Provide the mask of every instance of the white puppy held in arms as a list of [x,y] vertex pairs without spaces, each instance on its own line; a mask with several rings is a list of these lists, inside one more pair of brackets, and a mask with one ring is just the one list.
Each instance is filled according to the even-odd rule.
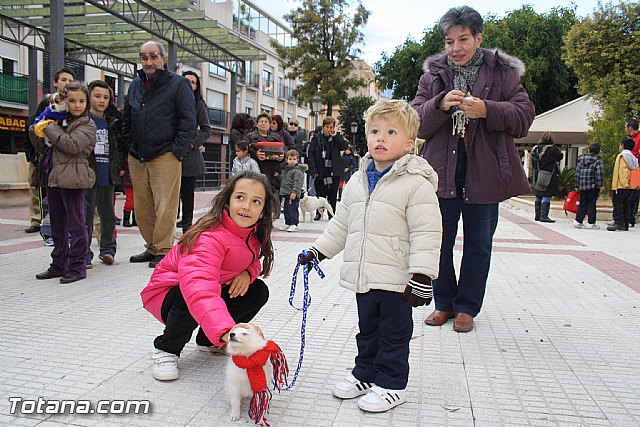
[[303,191],[299,206],[302,214],[302,222],[306,222],[305,219],[307,211],[310,215],[310,221],[313,223],[316,210],[320,210],[321,218],[324,213],[325,209],[332,217],[335,214],[330,204],[326,198],[320,197],[310,196],[305,192]]
[[235,326],[230,332],[226,350],[229,356],[226,369],[226,386],[231,406],[230,421],[236,421],[240,419],[242,399],[251,398],[248,413],[250,418],[257,424],[269,426],[266,420],[271,394],[269,383],[279,391],[287,384],[288,365],[285,356],[275,342],[266,340],[260,328],[252,323],[242,323]]

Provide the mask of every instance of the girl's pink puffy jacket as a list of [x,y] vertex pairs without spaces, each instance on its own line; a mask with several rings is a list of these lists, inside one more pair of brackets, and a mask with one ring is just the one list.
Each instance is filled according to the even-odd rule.
[[166,295],[172,287],[179,285],[182,294],[191,314],[213,344],[221,346],[220,336],[233,327],[235,323],[229,313],[221,296],[221,287],[245,270],[250,274],[252,284],[261,271],[261,263],[259,257],[259,243],[255,233],[255,226],[251,228],[242,228],[235,224],[225,210],[221,225],[202,233],[199,237],[191,252],[180,253],[179,245],[175,245],[156,267],[148,285],[140,292],[144,308],[164,324],[161,314],[162,304]]

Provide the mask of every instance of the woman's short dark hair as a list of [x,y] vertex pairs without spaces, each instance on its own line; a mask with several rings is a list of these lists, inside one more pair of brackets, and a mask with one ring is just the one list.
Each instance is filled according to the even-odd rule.
[[449,29],[454,26],[468,27],[471,31],[473,36],[476,37],[478,33],[482,33],[483,29],[483,19],[479,13],[474,9],[468,6],[460,6],[449,9],[440,19],[438,23],[438,28],[440,36],[444,40]]
[[282,130],[284,126],[284,122],[281,116],[279,115],[274,115],[271,117],[271,121],[275,121],[276,122],[278,127],[277,130],[278,131]]
[[256,116],[256,123],[262,118],[266,118],[269,122],[270,124],[271,120],[269,113],[263,112]]
[[242,131],[250,131],[254,128],[255,123],[253,119],[249,114],[243,113],[235,114],[231,123],[231,129],[236,129]]

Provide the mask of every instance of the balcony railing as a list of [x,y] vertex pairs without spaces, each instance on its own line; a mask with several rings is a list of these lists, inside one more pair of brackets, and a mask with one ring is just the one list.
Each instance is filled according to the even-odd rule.
[[14,73],[15,74],[8,74],[0,73],[0,100],[22,104],[28,104],[28,76]]
[[260,81],[258,73],[248,73],[248,74],[245,79],[245,84],[246,82],[247,87],[258,89]]
[[222,128],[226,129],[228,120],[228,112],[221,109],[215,108],[208,108],[208,113],[210,124],[215,127]]
[[278,97],[286,100],[291,102],[295,102],[297,100],[296,99],[293,93],[293,89],[289,86],[283,84],[279,84],[278,87]]

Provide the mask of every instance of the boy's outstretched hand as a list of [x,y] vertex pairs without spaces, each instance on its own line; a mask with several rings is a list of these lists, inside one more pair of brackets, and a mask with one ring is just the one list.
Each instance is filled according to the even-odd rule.
[[311,267],[310,263],[315,259],[318,263],[326,257],[316,249],[311,247],[302,251],[298,256],[298,264],[302,265],[306,265],[310,268]]
[[410,307],[417,307],[430,304],[433,298],[433,293],[431,280],[428,276],[421,274],[414,274],[412,278],[409,282],[404,291],[403,296],[407,300]]

